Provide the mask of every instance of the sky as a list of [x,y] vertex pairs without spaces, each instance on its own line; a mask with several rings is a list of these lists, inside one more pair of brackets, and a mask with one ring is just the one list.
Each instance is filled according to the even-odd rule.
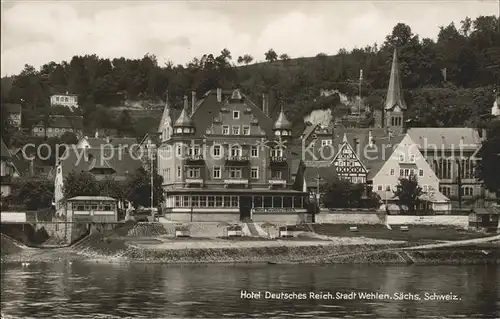
[[445,26],[453,21],[457,26],[467,15],[473,19],[482,15],[499,15],[499,0],[419,1],[284,1],[111,1],[7,1],[1,3],[1,76],[16,74],[28,63],[38,68],[49,61],[69,61],[75,55],[95,54],[105,58],[125,57],[130,58],[141,58],[147,53],[156,55],[160,65],[170,60],[175,64],[183,64],[206,53],[219,54],[223,48],[229,48],[235,61],[239,55],[250,54],[258,61],[263,61],[265,52],[272,47],[278,54],[285,53],[292,57],[314,56],[319,53],[336,54],[340,48],[351,49],[382,42],[398,22],[409,24],[413,32],[423,37],[436,38],[440,26]]

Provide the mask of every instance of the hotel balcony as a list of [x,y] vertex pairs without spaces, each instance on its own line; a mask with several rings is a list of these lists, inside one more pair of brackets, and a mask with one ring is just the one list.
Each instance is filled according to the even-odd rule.
[[231,179],[226,179],[225,178],[224,183],[226,186],[231,185],[248,185],[249,181],[248,178],[229,178]]
[[285,156],[271,156],[270,159],[270,164],[275,165],[283,165],[287,163],[287,160]]
[[204,163],[204,159],[203,155],[190,155],[185,158],[186,164],[196,164],[203,165]]
[[242,165],[250,163],[249,162],[249,157],[247,156],[226,156],[225,161],[226,159],[226,163],[238,164],[242,164]]
[[269,179],[269,185],[272,186],[277,185],[281,185],[286,186],[287,182],[287,181],[283,179],[282,179],[273,178]]
[[199,178],[191,178],[187,177],[186,179],[185,177],[185,183],[189,185],[190,184],[197,184],[202,185],[204,184],[204,180],[203,179],[198,177]]

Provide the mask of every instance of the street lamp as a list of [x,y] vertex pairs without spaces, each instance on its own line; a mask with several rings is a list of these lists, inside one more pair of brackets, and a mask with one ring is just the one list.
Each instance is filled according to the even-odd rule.
[[317,175],[316,179],[315,177],[317,183],[316,188],[316,196],[317,204],[319,207],[320,199],[320,180],[324,180],[324,178],[320,177],[319,171],[318,169]]

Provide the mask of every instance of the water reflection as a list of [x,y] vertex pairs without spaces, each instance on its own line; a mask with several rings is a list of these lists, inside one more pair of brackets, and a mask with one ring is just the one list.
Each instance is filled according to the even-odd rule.
[[[500,315],[499,268],[495,266],[409,266],[335,265],[181,265],[139,264],[127,265],[61,261],[56,263],[31,264],[28,268],[10,264],[2,264],[1,310],[3,314],[14,315],[21,317],[52,318],[60,317],[73,318],[80,316],[92,317],[100,314],[121,317],[147,318],[156,317],[227,317],[255,317],[278,318],[292,314],[305,318],[330,317],[403,318],[430,317],[449,318],[496,318]],[[278,292],[368,292],[391,293],[397,292],[419,294],[422,299],[425,292],[443,294],[451,292],[461,297],[461,301],[369,300],[264,300],[264,291]],[[240,299],[240,290],[261,292],[262,300]]]

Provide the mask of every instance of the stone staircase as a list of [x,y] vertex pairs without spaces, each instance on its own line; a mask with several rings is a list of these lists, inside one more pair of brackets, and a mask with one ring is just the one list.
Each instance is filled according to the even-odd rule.
[[260,237],[260,235],[257,229],[256,228],[255,224],[252,222],[247,222],[246,225],[248,229],[249,233],[251,237]]

